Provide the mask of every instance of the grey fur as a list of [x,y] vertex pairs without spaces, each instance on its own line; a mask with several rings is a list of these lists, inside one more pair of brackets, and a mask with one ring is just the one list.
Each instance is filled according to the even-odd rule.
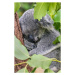
[[[23,35],[25,35],[24,40],[25,45],[29,51],[30,56],[31,55],[36,54],[40,54],[46,56],[50,58],[58,58],[56,59],[60,60],[60,43],[55,45],[53,45],[53,42],[56,38],[57,37],[61,34],[60,33],[54,29],[53,23],[53,19],[52,21],[50,17],[47,13],[45,17],[43,17],[39,22],[36,18],[35,20],[33,15],[34,13],[34,9],[30,9],[28,10],[23,14],[19,20]],[[57,72],[60,68],[60,63],[56,62],[53,61],[50,67],[53,71]],[[32,38],[31,39],[31,40],[28,39]],[[32,40],[34,41],[31,41]]]
[[30,9],[28,10],[23,14],[19,20],[22,31],[23,35],[25,35],[28,40],[28,35],[32,35],[34,38],[35,43],[37,40],[38,42],[38,37],[40,39],[43,35],[46,29],[49,30],[51,30],[53,27],[53,20],[51,20],[50,16],[48,14],[39,21],[37,21],[35,20],[33,15],[34,13],[34,9]]

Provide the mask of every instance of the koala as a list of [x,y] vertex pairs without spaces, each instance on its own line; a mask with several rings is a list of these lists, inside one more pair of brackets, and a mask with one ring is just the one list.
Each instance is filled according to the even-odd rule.
[[[54,46],[53,42],[56,38],[57,37],[61,34],[56,30],[55,29],[53,25],[54,22],[53,21],[49,15],[47,13],[46,16],[42,17],[42,18],[39,22],[36,18],[35,20],[33,14],[34,16],[34,9],[30,9],[25,12],[24,13],[20,18],[19,21],[22,31],[23,34],[25,47],[28,49],[29,53],[30,56],[34,54],[40,54],[50,58],[55,58],[59,60],[60,60],[60,52],[61,54],[60,47],[60,43],[59,43],[55,45]],[[60,63],[56,62],[53,61],[50,67],[53,71],[57,72],[60,68]]]
[[51,20],[50,16],[48,14],[39,21],[36,19],[35,20],[33,15],[34,13],[34,9],[30,9],[25,12],[24,13],[20,18],[19,21],[22,31],[24,39],[25,46],[26,46],[28,50],[31,50],[37,47],[37,43],[43,36],[46,30],[51,30],[53,27],[53,20]]
[[[60,52],[61,54],[60,47],[60,43],[59,43],[55,45],[53,44],[53,40],[54,41],[56,37],[60,35],[58,31],[54,30],[46,33],[45,34],[40,40],[37,44],[37,48],[34,49],[30,51],[29,50],[29,54],[30,56],[34,54],[40,54],[45,56],[49,58],[56,58],[57,60],[61,60],[61,59],[60,55],[61,57]],[[61,64],[58,62],[53,61],[50,66],[50,70],[51,68],[54,72],[58,72],[61,68],[60,69]]]

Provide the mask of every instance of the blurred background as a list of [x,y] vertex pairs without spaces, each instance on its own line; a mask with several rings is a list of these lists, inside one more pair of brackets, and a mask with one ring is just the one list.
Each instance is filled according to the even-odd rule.
[[21,17],[23,13],[27,10],[35,7],[36,3],[34,2],[20,2],[21,5],[19,10],[17,11],[19,18]]

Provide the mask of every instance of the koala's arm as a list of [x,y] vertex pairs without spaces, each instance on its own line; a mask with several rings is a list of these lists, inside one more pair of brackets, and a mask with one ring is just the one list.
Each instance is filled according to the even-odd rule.
[[24,44],[28,51],[32,50],[32,49],[36,48],[36,44],[35,44],[31,42],[30,42],[24,38]]
[[54,29],[55,30],[50,31],[49,33],[45,33],[45,34],[40,40],[37,45],[37,48],[30,51],[29,54],[31,55],[36,54],[40,54],[44,55],[47,54],[47,53],[52,51],[60,47],[60,43],[55,45],[53,45],[53,42],[56,38],[57,37],[61,34],[60,33]]
[[[60,47],[62,45],[60,43],[54,46],[48,50],[42,53],[38,53],[40,54],[43,55],[46,55],[56,49]],[[30,56],[34,54],[38,54],[37,51],[41,48],[36,48],[34,49],[30,51],[29,50],[29,54]]]

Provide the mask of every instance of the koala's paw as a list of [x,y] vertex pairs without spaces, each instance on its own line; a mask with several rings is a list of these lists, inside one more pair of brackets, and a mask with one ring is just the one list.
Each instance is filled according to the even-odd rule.
[[30,51],[29,50],[29,54],[30,56],[34,54],[37,54],[37,48],[34,49]]

